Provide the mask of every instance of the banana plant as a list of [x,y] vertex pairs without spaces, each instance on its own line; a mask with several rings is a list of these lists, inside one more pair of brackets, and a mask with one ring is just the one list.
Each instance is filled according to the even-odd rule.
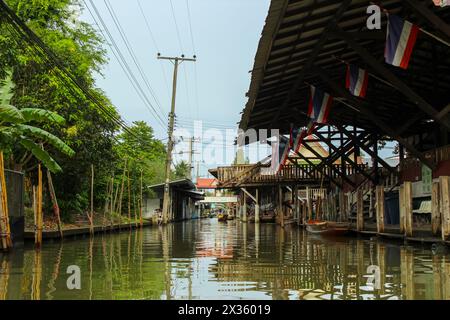
[[0,150],[19,144],[28,151],[54,174],[63,171],[60,166],[42,146],[46,144],[50,145],[60,152],[68,156],[72,157],[75,153],[72,149],[56,136],[34,125],[38,124],[65,125],[65,119],[56,113],[48,110],[37,108],[25,108],[19,109],[11,105],[11,101],[13,94],[14,84],[12,80],[11,73],[9,73],[6,79],[0,82]]

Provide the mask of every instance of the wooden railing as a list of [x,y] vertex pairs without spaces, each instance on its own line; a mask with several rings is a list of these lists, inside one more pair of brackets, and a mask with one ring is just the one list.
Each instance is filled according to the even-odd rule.
[[[298,182],[302,180],[314,180],[319,183],[323,180],[328,182],[330,177],[334,179],[340,179],[339,172],[342,169],[340,165],[334,165],[334,171],[329,167],[325,167],[318,171],[316,165],[300,164],[298,165],[289,165],[285,166],[277,173],[272,172],[269,165],[239,165],[227,167],[219,167],[217,170],[217,175],[220,187],[229,187],[241,184],[256,184],[273,183],[294,182]],[[351,175],[367,168],[363,165],[360,165],[356,168],[348,164],[345,168],[347,175]]]

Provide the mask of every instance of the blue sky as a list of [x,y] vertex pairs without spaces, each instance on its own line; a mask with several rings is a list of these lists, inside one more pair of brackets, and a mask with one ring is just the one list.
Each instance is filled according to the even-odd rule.
[[[251,71],[258,43],[268,10],[270,1],[264,0],[139,0],[148,23],[148,29],[137,0],[108,0],[114,10],[121,25],[154,94],[156,101],[151,95],[132,60],[108,10],[104,0],[92,0],[109,30],[152,104],[166,124],[170,106],[173,66],[169,61],[157,60],[157,51],[166,56],[185,55],[190,58],[196,53],[198,60],[195,65],[191,63],[182,63],[179,74],[176,111],[178,127],[191,128],[195,119],[204,121],[203,127],[215,127],[221,129],[236,127],[246,101],[245,94],[249,88]],[[163,139],[167,137],[167,132],[141,100],[114,56],[109,49],[110,60],[103,70],[104,76],[98,76],[97,85],[105,91],[127,123],[142,119],[153,127],[158,138]],[[95,25],[94,20],[87,9],[80,18]],[[95,12],[90,2],[86,1],[95,17]],[[179,150],[186,149],[183,145],[178,145]]]

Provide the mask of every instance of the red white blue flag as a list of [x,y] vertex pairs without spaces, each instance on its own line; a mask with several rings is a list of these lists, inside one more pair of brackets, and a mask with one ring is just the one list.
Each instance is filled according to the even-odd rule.
[[293,146],[291,147],[294,152],[297,153],[300,151],[302,144],[303,146],[304,139],[311,135],[314,130],[316,126],[314,122],[312,120],[305,129],[299,130],[294,140]]
[[388,23],[387,38],[385,52],[385,59],[386,63],[405,69],[407,69],[420,30],[418,26],[406,21],[395,15],[389,14],[388,17]]
[[311,85],[311,96],[309,104],[308,112],[308,116],[312,119],[317,123],[322,124],[327,124],[328,117],[333,101],[333,97],[319,89]]
[[365,97],[367,92],[369,75],[367,70],[362,69],[354,65],[349,64],[347,67],[346,83],[346,87],[352,95],[363,98]]

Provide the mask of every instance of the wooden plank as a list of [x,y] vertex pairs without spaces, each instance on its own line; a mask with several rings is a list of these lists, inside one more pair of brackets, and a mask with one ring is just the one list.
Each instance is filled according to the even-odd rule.
[[380,233],[384,233],[385,226],[384,219],[384,201],[384,187],[382,186],[377,186],[376,189],[376,212],[377,228],[377,232]]
[[408,237],[412,237],[413,233],[413,219],[412,192],[412,182],[405,182],[404,185],[404,196],[405,218],[405,235]]
[[432,187],[432,194],[431,198],[432,203],[431,204],[432,216],[431,220],[432,224],[432,231],[433,235],[437,235],[439,233],[441,226],[441,217],[440,206],[439,197],[440,193],[439,182],[433,182]]
[[360,189],[358,189],[357,194],[357,231],[360,232],[364,230],[364,218],[363,207],[364,209],[363,203],[364,205],[363,198],[363,191]]
[[441,198],[440,204],[441,203],[442,226],[442,239],[447,240],[450,235],[450,177],[446,176],[442,176],[439,178]]

